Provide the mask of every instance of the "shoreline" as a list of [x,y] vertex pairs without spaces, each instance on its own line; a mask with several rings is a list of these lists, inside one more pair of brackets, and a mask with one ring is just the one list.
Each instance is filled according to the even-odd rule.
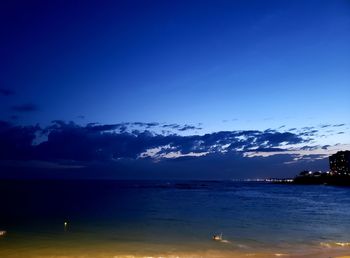
[[300,254],[294,253],[252,252],[219,251],[213,250],[190,252],[163,252],[151,254],[149,253],[139,254],[132,252],[128,253],[110,252],[61,252],[51,252],[47,250],[43,251],[37,251],[33,253],[29,252],[17,252],[11,253],[0,251],[0,256],[6,258],[18,258],[22,257],[31,258],[234,258],[245,258],[249,257],[260,258],[285,257],[292,258],[350,258],[350,250],[329,250],[314,252],[298,253]]
[[189,248],[180,250],[177,245],[171,245],[139,243],[129,243],[123,246],[118,243],[93,244],[81,243],[78,246],[77,243],[70,243],[74,245],[67,245],[57,244],[56,246],[51,242],[42,241],[40,245],[27,243],[23,245],[14,245],[6,247],[1,244],[0,253],[0,257],[9,258],[19,258],[23,257],[28,258],[245,258],[249,257],[260,258],[285,257],[292,258],[350,258],[350,244],[338,245],[335,243],[320,243],[320,247],[312,246],[294,246],[284,250],[274,247],[263,249],[247,248],[224,250],[194,246]]

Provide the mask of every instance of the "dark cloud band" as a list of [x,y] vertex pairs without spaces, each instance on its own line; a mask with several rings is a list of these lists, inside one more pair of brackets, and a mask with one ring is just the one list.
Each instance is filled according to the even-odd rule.
[[[201,135],[182,136],[175,134],[164,135],[155,133],[147,130],[140,131],[134,130],[130,132],[125,130],[125,123],[117,124],[89,124],[84,127],[73,122],[66,122],[57,120],[50,126],[44,128],[29,126],[24,127],[12,125],[6,122],[1,122],[0,127],[1,154],[1,159],[26,159],[49,160],[74,160],[79,161],[112,160],[123,158],[137,159],[141,154],[153,149],[158,148],[158,154],[179,153],[183,155],[191,154],[212,153],[225,153],[232,152],[237,153],[265,151],[281,151],[281,145],[285,146],[308,142],[303,137],[304,133],[298,134],[290,132],[279,132],[271,129],[263,131],[255,130],[233,131],[224,131]],[[32,145],[38,135],[46,135],[47,139],[36,145]]]

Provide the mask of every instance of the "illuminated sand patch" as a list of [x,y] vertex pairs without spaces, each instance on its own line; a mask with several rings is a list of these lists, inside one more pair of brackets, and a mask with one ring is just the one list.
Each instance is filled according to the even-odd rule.
[[230,244],[218,242],[217,249],[198,245],[182,246],[183,250],[178,248],[180,247],[174,244],[165,245],[161,244],[131,243],[120,244],[113,241],[109,242],[104,241],[99,243],[86,241],[70,245],[71,242],[47,241],[45,242],[37,241],[35,242],[27,242],[21,245],[3,245],[0,248],[0,257],[13,258],[19,258],[23,257],[30,258],[103,258],[199,258],[248,258],[246,257],[261,258],[286,257],[295,258],[349,258],[350,242],[326,242],[314,245],[307,245],[303,246],[295,245],[290,245],[286,248],[278,248],[272,245],[259,248],[238,244],[239,243]]
[[90,258],[94,257],[99,258],[245,258],[249,257],[258,258],[286,257],[291,258],[313,258],[317,257],[336,258],[350,258],[350,256],[345,253],[335,252],[315,252],[304,254],[298,254],[276,253],[257,253],[259,252],[249,253],[230,252],[222,251],[210,251],[196,252],[184,252],[169,254],[171,253],[162,253],[155,255],[144,255],[122,254],[102,253],[98,252],[82,253],[71,253],[63,255],[43,254],[38,253],[34,254],[27,253],[26,257],[17,254],[7,255],[1,252],[0,253],[1,257],[13,258],[17,257],[40,258]]

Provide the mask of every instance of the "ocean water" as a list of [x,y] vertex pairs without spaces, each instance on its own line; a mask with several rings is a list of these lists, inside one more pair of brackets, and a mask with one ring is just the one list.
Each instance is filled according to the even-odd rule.
[[[277,255],[302,255],[309,254],[313,257],[327,257],[329,251],[345,254],[350,253],[350,188],[319,185],[284,185],[250,182],[212,181],[99,181],[0,181],[0,230],[6,230],[6,234],[0,237],[0,257],[168,257],[235,257],[251,255],[266,257]],[[212,241],[213,234],[222,234],[223,241]]]

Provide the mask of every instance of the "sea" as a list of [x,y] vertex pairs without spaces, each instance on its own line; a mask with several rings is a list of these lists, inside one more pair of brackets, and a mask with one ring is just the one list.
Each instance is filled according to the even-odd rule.
[[[149,181],[87,180],[0,180],[0,231],[5,231],[0,237],[0,257],[130,257],[280,257],[339,257],[350,254],[350,188],[324,185],[306,185],[276,184],[264,182],[208,181]],[[218,236],[219,240],[213,240],[213,236]]]

